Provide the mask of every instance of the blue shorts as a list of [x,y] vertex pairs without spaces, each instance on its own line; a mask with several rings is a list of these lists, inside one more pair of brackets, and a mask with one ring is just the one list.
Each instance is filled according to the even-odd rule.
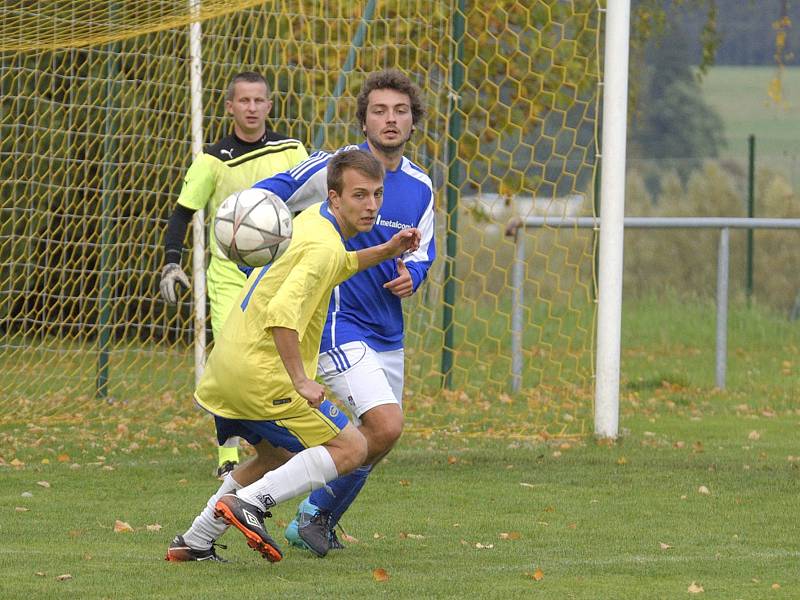
[[231,419],[214,415],[218,441],[221,446],[228,438],[236,436],[242,438],[254,446],[265,439],[274,446],[283,448],[296,453],[313,446],[321,445],[334,438],[349,422],[347,416],[328,400],[324,400],[321,404],[319,410],[310,408],[295,416],[272,421],[264,420]]

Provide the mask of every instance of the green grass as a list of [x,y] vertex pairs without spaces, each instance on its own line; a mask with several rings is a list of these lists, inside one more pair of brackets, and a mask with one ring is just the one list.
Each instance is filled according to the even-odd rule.
[[750,134],[755,134],[757,156],[766,160],[772,160],[782,157],[796,161],[800,158],[800,139],[796,134],[796,124],[800,118],[800,67],[789,67],[784,69],[782,78],[784,103],[780,106],[771,101],[768,95],[770,83],[777,75],[777,68],[767,67],[720,66],[711,68],[701,84],[705,99],[720,115],[724,123],[728,147],[723,150],[723,156],[746,161],[748,152],[747,139]]
[[[456,393],[435,398],[408,398],[408,431],[343,521],[347,531],[359,541],[321,561],[287,547],[285,561],[271,566],[246,547],[238,531],[226,534],[228,564],[169,564],[162,560],[171,536],[186,529],[215,487],[211,422],[184,399],[99,404],[89,413],[58,412],[55,404],[42,413],[7,410],[0,424],[0,565],[0,598],[187,598],[246,597],[309,598],[323,594],[338,598],[684,598],[692,581],[705,588],[701,598],[800,598],[796,509],[800,472],[800,397],[800,326],[770,312],[732,308],[728,391],[713,390],[713,312],[708,304],[667,297],[625,303],[623,330],[621,437],[615,445],[596,443],[590,436],[564,435],[528,418],[562,420],[566,411],[590,421],[590,396],[571,398],[529,390],[517,397],[465,398]],[[278,535],[296,506],[293,501],[278,508],[268,527]],[[116,519],[131,524],[134,532],[114,533]],[[373,570],[386,569],[389,581],[374,581]]]
[[[95,449],[73,447],[69,430],[36,432],[49,441],[36,448],[23,468],[4,468],[0,502],[4,598],[207,598],[225,596],[308,598],[324,592],[335,598],[506,598],[515,596],[551,598],[682,598],[693,581],[705,587],[705,598],[765,598],[778,582],[781,597],[798,597],[796,499],[800,464],[786,458],[797,454],[798,412],[768,416],[746,409],[734,414],[699,405],[691,409],[651,410],[639,416],[627,405],[622,423],[629,431],[615,447],[589,441],[479,440],[440,435],[408,437],[378,472],[344,523],[359,542],[320,561],[289,548],[284,562],[270,566],[248,549],[236,531],[226,534],[230,564],[169,564],[161,560],[171,535],[185,528],[216,485],[210,476],[211,457],[206,444],[194,451],[178,446],[178,453],[148,448],[125,452],[131,441],[111,434]],[[131,524],[134,533],[113,533],[116,518]],[[288,519],[293,506],[283,506],[270,526]],[[372,572],[380,567],[390,574],[387,582],[374,582]],[[69,463],[58,463],[49,450],[71,454]],[[108,470],[92,464],[102,450]],[[540,582],[530,577],[538,568],[545,576]],[[41,465],[39,457],[50,457],[51,465]],[[146,526],[158,524],[161,531],[148,531]],[[70,573],[71,581],[55,580]]]

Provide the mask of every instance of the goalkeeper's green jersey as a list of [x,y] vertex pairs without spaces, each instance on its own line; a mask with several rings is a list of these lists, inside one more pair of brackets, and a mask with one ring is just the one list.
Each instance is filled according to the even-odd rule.
[[206,367],[195,394],[198,404],[215,415],[232,419],[277,420],[306,402],[295,390],[276,348],[270,329],[276,326],[298,331],[301,356],[306,374],[312,378],[316,374],[320,342],[333,288],[357,272],[358,262],[356,252],[346,250],[338,225],[325,202],[310,207],[294,219],[292,240],[285,254],[269,265],[252,271],[233,306],[210,353]]
[[186,174],[177,203],[193,210],[205,209],[210,223],[207,243],[210,250],[211,258],[207,274],[210,283],[234,283],[238,286],[244,282],[244,276],[233,262],[227,259],[217,247],[213,229],[213,218],[219,206],[225,198],[234,192],[249,188],[262,179],[290,169],[308,157],[306,150],[300,141],[267,130],[263,137],[255,142],[245,142],[232,133],[215,144],[206,147],[203,152],[197,155]]

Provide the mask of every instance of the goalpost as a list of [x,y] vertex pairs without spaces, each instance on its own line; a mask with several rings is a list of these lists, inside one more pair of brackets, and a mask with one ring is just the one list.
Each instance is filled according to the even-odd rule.
[[604,65],[601,192],[598,291],[597,342],[594,430],[597,437],[614,438],[618,435],[619,417],[620,347],[623,259],[624,216],[629,44],[630,0],[609,0],[607,9]]

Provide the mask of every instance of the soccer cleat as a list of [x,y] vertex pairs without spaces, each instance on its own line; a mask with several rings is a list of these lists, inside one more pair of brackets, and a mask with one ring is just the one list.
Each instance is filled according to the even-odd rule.
[[219,544],[213,544],[210,548],[202,550],[192,548],[187,545],[182,535],[176,535],[170,544],[166,555],[165,560],[173,562],[204,561],[229,562],[216,554],[215,545],[226,549],[226,546]]
[[331,529],[329,537],[329,545],[331,550],[340,550],[346,548],[341,542],[338,538],[335,529]]
[[215,505],[215,517],[224,519],[224,521],[240,530],[245,536],[250,547],[257,551],[270,562],[279,562],[283,557],[281,549],[266,531],[264,524],[265,516],[271,517],[271,513],[263,511],[256,506],[244,501],[237,496],[235,492],[230,492],[222,496]]
[[233,461],[228,460],[219,465],[216,471],[217,478],[221,481],[225,479],[227,475],[233,471],[238,465],[238,463]]
[[304,540],[299,533],[299,527],[300,523],[309,523],[314,516],[319,513],[319,509],[306,498],[299,504],[297,512],[294,519],[289,523],[285,530],[284,535],[288,542],[293,546],[310,551],[318,555]]

